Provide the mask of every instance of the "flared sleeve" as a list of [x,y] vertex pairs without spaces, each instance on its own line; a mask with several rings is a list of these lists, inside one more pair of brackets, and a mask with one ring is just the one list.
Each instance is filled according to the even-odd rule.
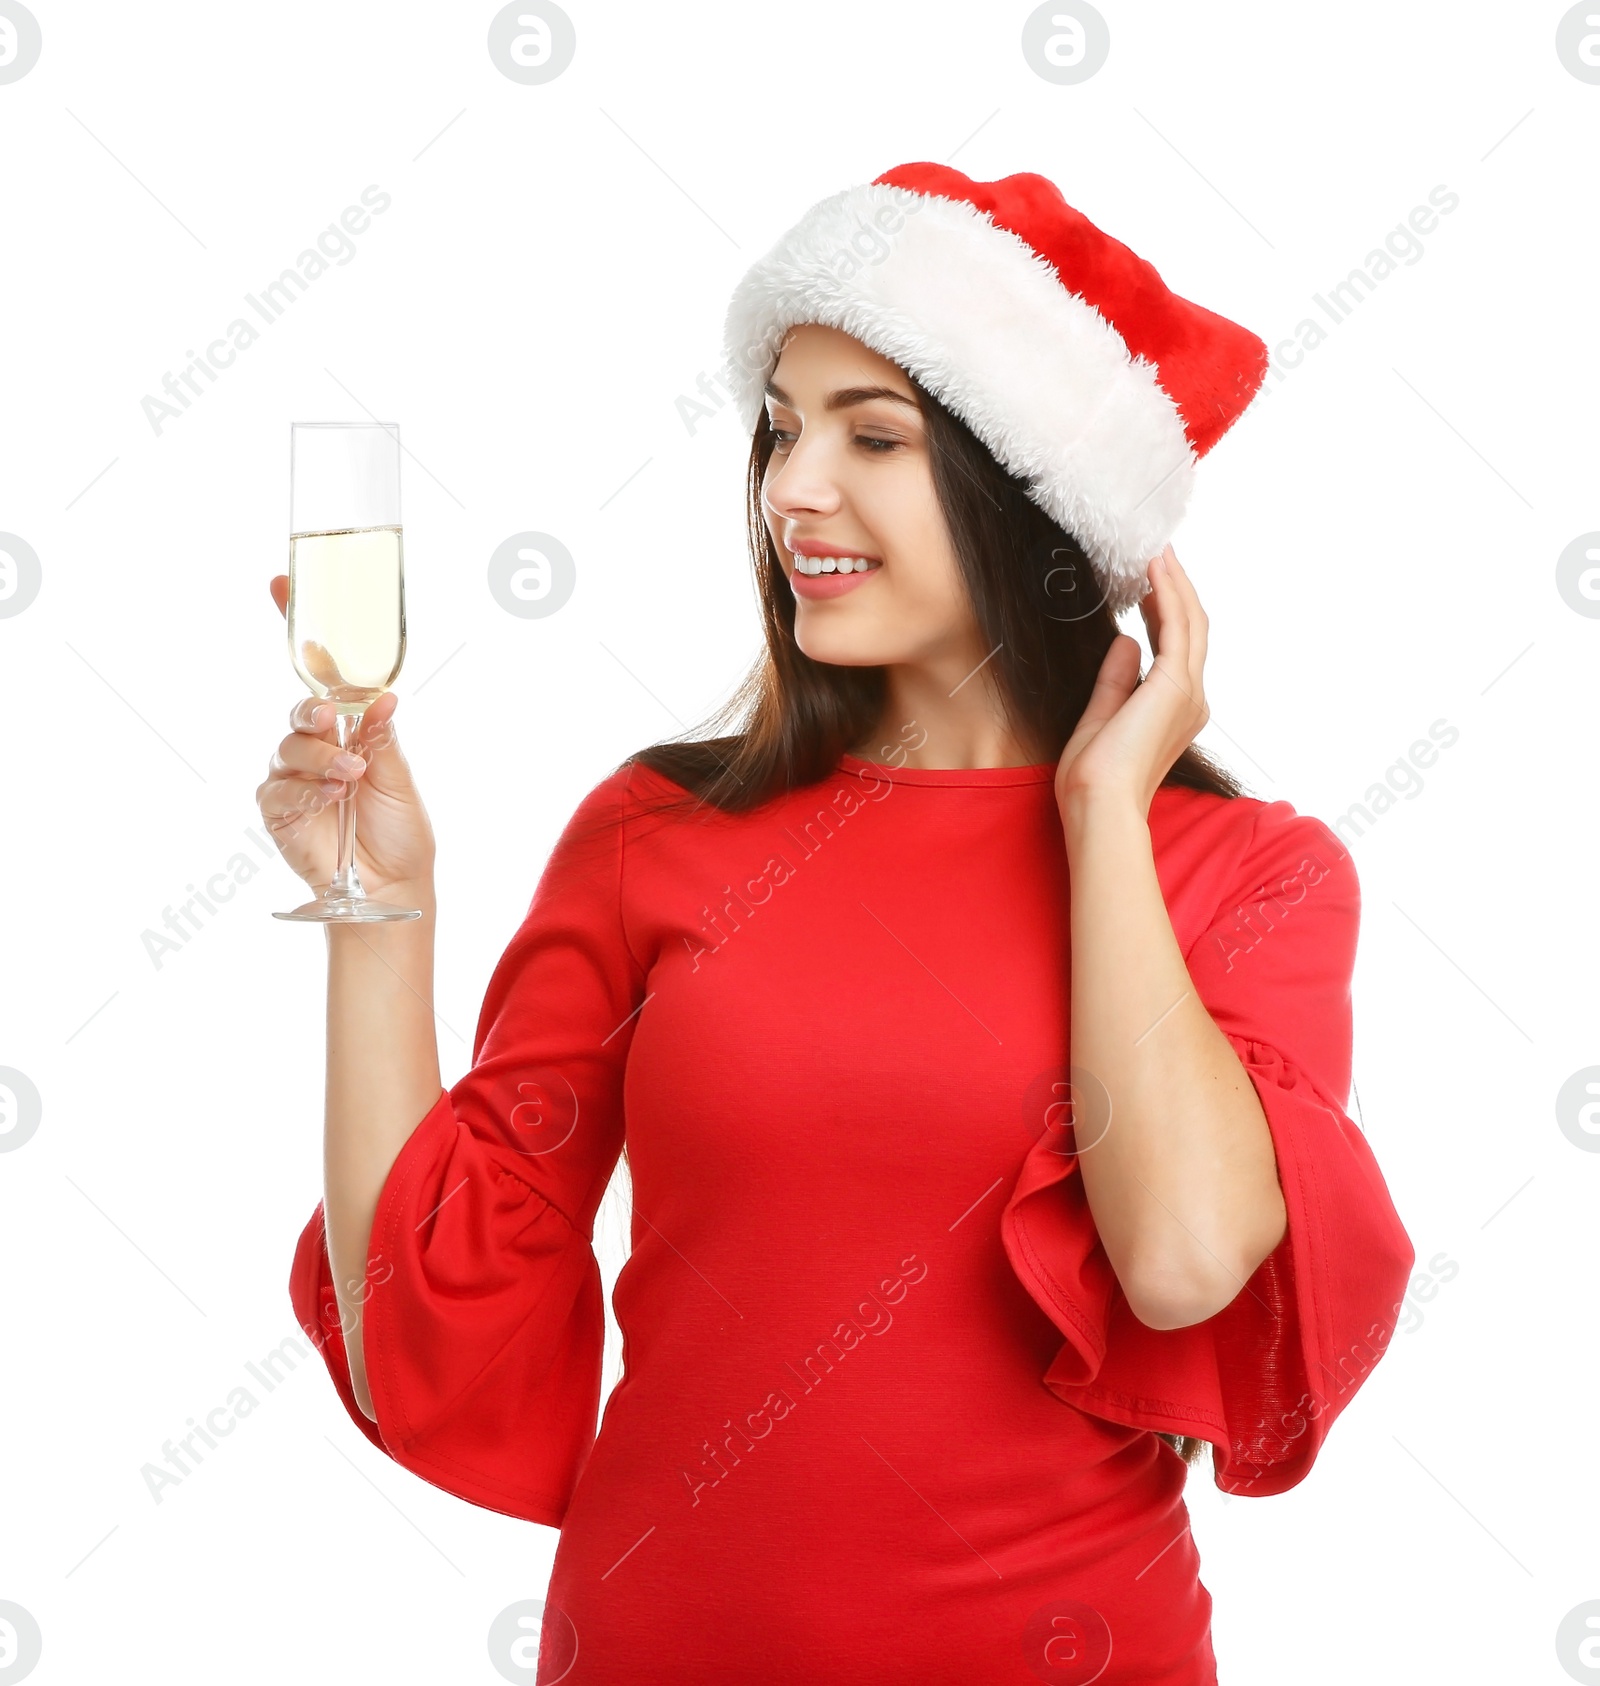
[[591,1242],[594,1216],[623,1144],[623,1070],[644,986],[623,928],[621,902],[627,767],[590,791],[563,830],[541,874],[530,907],[491,975],[478,1021],[470,1071],[440,1096],[406,1140],[380,1192],[362,1287],[362,1344],[375,1423],[355,1403],[319,1203],[298,1241],[288,1285],[297,1320],[321,1352],[341,1401],[368,1439],[400,1465],[476,1505],[559,1528],[595,1435],[604,1342],[603,1291]]
[[1270,1128],[1287,1215],[1286,1235],[1229,1304],[1204,1322],[1176,1329],[1154,1330],[1134,1317],[1093,1225],[1069,1127],[1046,1127],[1029,1150],[1001,1217],[1002,1244],[1019,1279],[1065,1338],[1043,1381],[1063,1401],[1110,1421],[1211,1442],[1215,1485],[1227,1493],[1264,1497],[1293,1487],[1307,1475],[1332,1424],[1381,1358],[1396,1327],[1415,1254],[1365,1135],[1347,1114],[1352,1058],[1351,986],[1360,911],[1359,881],[1349,852],[1326,824],[1280,801],[1260,804],[1221,901],[1184,953],[1194,988],[1252,1080]]

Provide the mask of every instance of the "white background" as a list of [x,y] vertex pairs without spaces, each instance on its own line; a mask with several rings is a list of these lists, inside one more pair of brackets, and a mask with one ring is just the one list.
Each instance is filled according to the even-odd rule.
[[[1086,83],[1051,85],[1022,56],[1023,7],[821,0],[784,8],[570,2],[577,57],[546,86],[509,81],[485,48],[492,5],[37,6],[43,56],[0,94],[4,221],[0,524],[41,558],[38,600],[0,625],[7,807],[0,1064],[24,1071],[44,1097],[38,1134],[0,1161],[0,1246],[7,1293],[0,1595],[28,1608],[46,1636],[39,1682],[126,1676],[493,1681],[485,1633],[507,1603],[542,1595],[557,1534],[469,1506],[398,1469],[359,1436],[313,1356],[158,1504],[140,1473],[296,1329],[285,1290],[292,1245],[320,1194],[323,936],[267,916],[302,899],[302,885],[250,842],[255,788],[299,694],[267,579],[286,570],[288,422],[376,416],[402,424],[410,643],[396,720],[440,837],[438,1018],[446,1083],[465,1070],[482,990],[575,803],[627,753],[699,721],[748,667],[758,636],[740,495],[747,442],[729,408],[689,432],[675,402],[716,366],[723,306],[740,273],[815,200],[906,160],[950,161],[978,179],[1037,170],[1186,294],[1282,343],[1309,317],[1329,330],[1207,459],[1176,546],[1212,619],[1207,742],[1262,794],[1334,822],[1443,718],[1460,738],[1353,846],[1364,891],[1355,1062],[1361,1116],[1419,1257],[1442,1267],[1300,1487],[1275,1499],[1222,1499],[1202,1463],[1188,1487],[1224,1683],[1561,1681],[1556,1626],[1600,1588],[1593,1548],[1597,1156],[1557,1129],[1557,1089],[1600,1055],[1593,976],[1597,621],[1557,593],[1557,555],[1600,522],[1596,483],[1595,174],[1600,92],[1557,60],[1558,6],[1104,4],[1112,52]],[[372,183],[393,205],[182,417],[154,432],[140,401],[234,318]],[[485,588],[494,546],[529,528],[558,535],[577,559],[577,591],[554,617],[514,619]],[[1442,183],[1460,203],[1339,327],[1314,305]],[[264,868],[159,967],[143,935],[241,850]],[[614,1184],[596,1234],[609,1286],[627,1243],[625,1189]]]

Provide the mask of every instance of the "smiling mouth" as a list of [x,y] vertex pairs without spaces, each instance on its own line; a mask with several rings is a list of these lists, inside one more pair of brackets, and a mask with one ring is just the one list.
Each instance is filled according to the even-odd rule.
[[[866,559],[842,559],[854,565],[823,570],[820,565],[823,561],[836,562],[834,558],[809,558],[796,556],[796,567],[788,579],[795,598],[815,600],[831,599],[863,589],[882,568],[882,564],[870,562],[864,570],[858,564]],[[808,571],[800,566],[802,562],[815,567],[817,571]]]
[[814,557],[801,554],[795,554],[795,567],[800,573],[812,576],[829,573],[867,572],[882,566],[881,561],[863,557]]

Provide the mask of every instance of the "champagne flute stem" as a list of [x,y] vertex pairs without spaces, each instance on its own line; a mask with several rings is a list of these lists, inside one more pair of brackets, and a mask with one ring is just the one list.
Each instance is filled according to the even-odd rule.
[[[365,895],[355,871],[354,856],[356,833],[356,804],[355,781],[348,781],[349,793],[339,799],[337,822],[337,861],[335,874],[327,893],[329,897],[349,897],[359,899]],[[358,754],[357,745],[364,712],[348,713],[340,711],[336,721],[337,740],[341,750]]]

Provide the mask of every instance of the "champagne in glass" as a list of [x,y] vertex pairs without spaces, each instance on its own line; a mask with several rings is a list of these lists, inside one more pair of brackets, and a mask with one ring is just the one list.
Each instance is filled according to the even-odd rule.
[[[291,429],[291,532],[287,626],[292,665],[315,696],[335,703],[339,747],[354,750],[364,710],[386,690],[400,671],[405,649],[405,626],[398,425],[379,423],[295,423]],[[354,864],[356,800],[353,788],[338,804],[338,857],[334,879],[314,900],[274,917],[319,922],[356,922],[418,918],[422,911],[372,900],[364,893]]]

